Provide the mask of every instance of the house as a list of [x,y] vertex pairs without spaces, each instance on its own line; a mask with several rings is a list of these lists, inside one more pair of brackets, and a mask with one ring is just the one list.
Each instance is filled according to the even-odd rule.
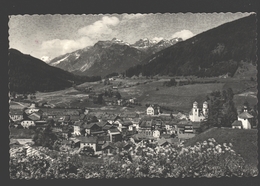
[[131,121],[133,124],[133,126],[134,130],[138,131],[139,130],[139,126],[140,120],[139,118],[133,118],[135,119],[131,119]]
[[41,109],[37,108],[36,107],[35,103],[33,103],[29,106],[31,107],[27,107],[29,108],[25,109],[25,113],[28,115],[33,114],[31,113],[37,112]]
[[242,126],[242,121],[235,120],[232,124],[232,128],[235,129],[233,128],[242,129],[243,125]]
[[149,120],[151,121],[142,121],[140,125],[140,127],[138,133],[139,134],[141,134],[145,136],[150,137],[159,138],[160,136],[160,131],[155,129],[155,127],[153,121],[154,120]]
[[70,123],[72,123],[72,124],[76,122],[76,121],[80,121],[79,116],[80,115],[70,115]]
[[97,148],[98,138],[95,136],[88,136],[90,137],[85,136],[82,136],[75,138],[78,139],[80,143],[80,148],[86,147],[90,147],[93,148],[94,152],[96,152]]
[[109,155],[114,152],[116,148],[113,144],[112,142],[108,141],[106,143],[102,145],[102,152]]
[[242,128],[245,129],[250,129],[252,128],[251,124],[254,117],[250,114],[248,113],[247,109],[244,109],[244,113],[243,111],[242,113],[238,115],[238,121],[241,121],[242,123]]
[[117,115],[107,115],[109,116],[105,116],[105,120],[109,122],[111,124],[115,123],[116,121],[120,121],[119,122],[123,120]]
[[110,106],[113,105],[117,105],[118,103],[118,99],[114,97],[104,97],[103,99],[106,105]]
[[88,113],[84,118],[84,121],[88,122],[86,123],[98,122],[99,121],[95,115],[93,114]]
[[147,111],[147,115],[153,115],[151,116],[155,115],[159,115],[160,113],[160,107],[157,105],[151,105],[147,108],[146,113]]
[[185,125],[184,128],[184,133],[194,133],[193,130],[193,126],[191,125]]
[[198,107],[198,103],[196,101],[193,103],[193,107],[190,113],[189,112],[189,117],[190,121],[195,122],[200,122],[207,119],[208,115],[208,103],[206,101],[203,103],[203,107],[201,111]]
[[85,135],[95,135],[100,134],[105,132],[101,130],[103,129],[96,123],[91,123],[89,124],[84,124],[83,127],[84,128],[86,133]]
[[41,109],[43,112],[43,116],[46,117],[51,117],[56,116],[54,117],[69,116],[67,115],[72,116],[78,116],[78,118],[80,114],[80,110],[78,109],[71,109],[55,108],[41,108]]
[[21,126],[28,129],[30,127],[35,126],[35,121],[31,120],[25,120],[21,121]]
[[11,120],[12,118],[12,121],[15,121],[13,122],[17,121],[21,121],[23,118],[23,112],[24,111],[20,110],[16,109],[18,110],[10,110],[9,116]]
[[155,138],[159,138],[160,136],[160,131],[159,130],[155,130],[152,132],[152,136]]
[[122,136],[120,132],[117,128],[111,128],[108,130],[108,134],[110,137],[110,142],[114,142],[121,141],[122,140]]
[[187,116],[184,114],[180,112],[178,112],[178,114],[176,116],[177,119],[182,120],[188,120]]
[[127,127],[128,131],[133,131],[134,130],[133,123],[129,120],[124,120],[122,124],[123,126]]
[[80,121],[76,121],[73,126],[74,128],[74,130],[72,134],[76,136],[80,136],[81,135],[81,131],[82,125],[86,122]]
[[193,133],[197,134],[201,132],[201,122],[192,122],[193,132]]
[[57,121],[58,123],[62,125],[66,125],[70,124],[70,116],[68,115],[66,116],[61,116]]
[[102,129],[105,133],[106,132],[110,129],[114,128],[118,128],[116,126],[109,124],[108,124],[104,126],[103,125]]
[[130,98],[128,101],[128,102],[133,104],[136,103],[136,98]]
[[41,112],[37,111],[38,112],[34,112],[27,116],[30,120],[37,121],[42,119],[42,115]]
[[48,126],[48,122],[44,120],[39,120],[35,121],[35,125],[38,129],[38,127],[43,127],[43,128]]
[[79,119],[81,121],[85,121],[85,118],[87,118],[85,114],[80,114]]
[[101,121],[96,123],[103,131],[103,129],[106,125],[111,126],[109,125],[113,126],[108,122],[106,121]]
[[114,81],[115,79],[116,78],[113,77],[109,78],[109,81]]

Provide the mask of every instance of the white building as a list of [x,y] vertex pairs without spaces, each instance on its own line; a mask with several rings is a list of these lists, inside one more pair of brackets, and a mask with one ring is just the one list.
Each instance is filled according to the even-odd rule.
[[238,115],[238,121],[241,121],[242,123],[242,128],[245,129],[250,129],[252,128],[251,123],[251,119],[254,117],[246,111],[248,110],[246,109],[245,108],[243,113],[242,111],[242,113]]
[[31,126],[35,126],[35,122],[31,120],[23,120],[21,123],[21,125],[25,128],[29,128]]
[[159,106],[151,105],[147,108],[147,115],[159,115],[160,113],[160,107]]
[[193,122],[200,122],[204,120],[208,117],[208,104],[206,101],[203,103],[203,107],[202,110],[198,108],[198,103],[196,101],[193,103],[193,107],[189,115],[189,119]]

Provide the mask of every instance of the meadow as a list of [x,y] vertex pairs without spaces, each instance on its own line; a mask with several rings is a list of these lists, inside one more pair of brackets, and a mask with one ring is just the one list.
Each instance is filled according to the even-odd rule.
[[[106,89],[110,88],[114,91],[118,90],[122,97],[128,99],[134,96],[143,106],[135,109],[141,111],[146,104],[158,104],[162,106],[170,108],[174,110],[188,112],[192,106],[192,102],[196,101],[200,104],[205,101],[207,95],[213,91],[221,90],[229,88],[233,88],[235,107],[241,107],[246,100],[253,106],[257,101],[256,93],[257,91],[257,82],[250,80],[250,76],[246,78],[239,76],[232,78],[221,78],[215,77],[207,78],[185,77],[176,77],[176,81],[184,81],[188,79],[198,83],[179,86],[174,86],[168,87],[163,85],[165,81],[169,81],[172,77],[163,77],[157,76],[152,78],[123,78],[125,79],[118,78],[105,85],[104,81],[94,82],[87,82],[77,86],[79,88],[84,89],[88,87],[92,87],[92,92],[102,92]],[[97,108],[105,105],[97,105],[92,103],[88,98],[88,94],[73,88],[69,88],[61,91],[39,93],[41,92],[36,93],[36,101],[46,101],[52,105],[64,107],[90,107]],[[118,89],[113,89],[113,86],[118,86]]]
[[259,132],[255,129],[247,130],[236,129],[226,128],[212,128],[192,138],[185,142],[184,146],[192,146],[196,144],[197,142],[201,142],[201,143],[209,138],[214,138],[217,142],[221,144],[225,143],[227,144],[232,143],[234,151],[236,152],[242,156],[247,164],[252,166],[257,167],[258,161],[258,153],[257,139],[258,137],[257,132]]

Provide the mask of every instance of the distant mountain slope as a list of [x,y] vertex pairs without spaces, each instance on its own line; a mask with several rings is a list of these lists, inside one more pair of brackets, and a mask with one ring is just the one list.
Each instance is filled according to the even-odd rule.
[[138,65],[127,70],[125,75],[130,76],[137,75],[141,73],[146,76],[159,74],[166,75],[186,75],[209,76],[217,76],[229,73],[233,76],[236,71],[240,61],[249,62],[256,66],[256,15],[250,15],[250,16],[233,21],[199,34],[185,41],[176,44],[158,52],[145,59],[142,63],[144,65]]
[[142,63],[143,60],[150,55],[174,44],[180,41],[176,38],[169,41],[163,40],[159,42],[146,39],[142,39],[131,45],[132,44],[127,43],[115,38],[111,39],[113,40],[107,41],[99,41],[93,46],[87,47],[83,49],[57,57],[53,59],[48,63],[51,65],[57,67],[76,74],[100,75],[104,76],[111,73],[116,72],[122,72],[131,67]]
[[9,87],[10,91],[14,91],[18,93],[31,93],[37,91],[51,91],[60,90],[73,85],[73,83],[82,83],[88,81],[92,81],[97,80],[101,77],[85,77],[77,76],[58,68],[50,66],[44,62],[40,60],[29,55],[26,55],[17,50],[13,49],[9,49]]

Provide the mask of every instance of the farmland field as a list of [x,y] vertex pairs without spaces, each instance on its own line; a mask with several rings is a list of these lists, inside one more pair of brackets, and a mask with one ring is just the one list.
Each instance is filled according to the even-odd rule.
[[[203,101],[205,101],[206,95],[213,91],[226,89],[228,88],[232,88],[235,94],[234,98],[235,106],[241,106],[246,99],[251,104],[255,104],[257,100],[256,96],[257,88],[256,90],[257,83],[249,78],[220,78],[216,77],[210,78],[204,78],[188,77],[197,82],[204,82],[202,83],[168,87],[163,85],[164,82],[169,80],[171,78],[161,77],[157,77],[152,79],[141,78],[133,79],[129,78],[112,80],[109,85],[105,85],[103,81],[95,82],[87,82],[77,86],[82,89],[89,87],[91,87],[93,92],[101,92],[108,88],[119,91],[122,97],[127,99],[133,97],[134,97],[144,106],[147,104],[157,104],[171,108],[175,110],[187,112],[189,111],[194,101],[198,102],[200,108]],[[66,107],[92,107],[94,108],[101,107],[101,105],[96,105],[90,102],[88,98],[88,94],[74,89],[75,88],[69,88],[64,90],[44,93],[36,93],[36,101],[46,101],[52,105]],[[187,78],[179,77],[175,81],[183,80],[187,80]],[[118,89],[113,89],[113,86],[118,86]],[[124,111],[122,109],[116,109],[119,111]],[[138,108],[139,110],[143,108]]]

